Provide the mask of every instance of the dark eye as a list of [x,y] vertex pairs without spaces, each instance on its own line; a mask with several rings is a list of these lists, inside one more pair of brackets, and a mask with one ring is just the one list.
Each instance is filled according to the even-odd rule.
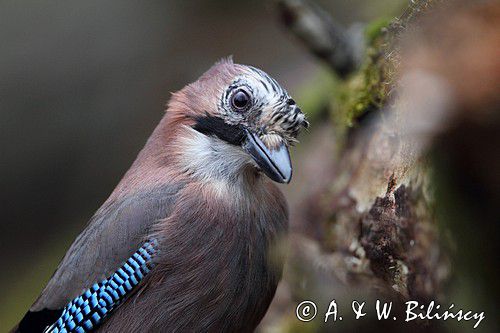
[[245,110],[248,106],[250,103],[250,96],[246,92],[242,90],[238,90],[238,91],[234,93],[231,99],[231,103],[233,108],[239,111]]

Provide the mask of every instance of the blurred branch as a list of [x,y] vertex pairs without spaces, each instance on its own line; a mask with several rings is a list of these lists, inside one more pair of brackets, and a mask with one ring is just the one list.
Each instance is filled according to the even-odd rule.
[[344,77],[353,72],[359,65],[363,50],[363,40],[362,35],[359,30],[348,31],[335,22],[331,16],[318,6],[303,0],[279,0],[278,5],[282,20],[286,27],[306,45],[310,50],[315,55],[326,62],[339,76]]

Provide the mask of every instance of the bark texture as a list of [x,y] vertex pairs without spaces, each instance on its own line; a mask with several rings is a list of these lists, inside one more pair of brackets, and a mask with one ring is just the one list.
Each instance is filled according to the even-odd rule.
[[[402,310],[401,304],[407,300],[454,302],[449,286],[457,275],[468,274],[482,268],[460,257],[461,251],[456,251],[457,243],[467,238],[452,220],[457,216],[449,210],[460,210],[465,200],[467,213],[481,219],[477,230],[487,234],[495,228],[493,208],[497,201],[499,178],[479,166],[486,164],[498,168],[498,154],[491,142],[498,141],[500,69],[498,57],[500,48],[500,7],[497,1],[470,2],[422,0],[411,1],[401,16],[389,22],[378,22],[365,28],[363,47],[355,46],[358,41],[340,43],[348,34],[335,24],[326,29],[324,13],[317,19],[301,19],[302,14],[312,16],[315,10],[306,10],[307,1],[279,1],[287,25],[312,52],[328,64],[342,79],[337,80],[327,108],[327,118],[333,128],[336,142],[328,172],[318,176],[323,177],[322,185],[309,192],[303,204],[292,212],[296,234],[292,239],[292,252],[286,281],[291,305],[303,299],[316,299],[324,315],[310,323],[300,323],[291,315],[281,323],[286,331],[316,331],[330,328],[323,320],[330,299],[349,303],[357,297],[365,300],[382,297],[396,302],[396,313]],[[363,331],[396,330],[403,325],[407,329],[434,331],[445,330],[441,323],[420,323],[414,327],[400,322],[383,323],[372,320],[330,325],[339,329],[355,327]],[[497,258],[495,252],[498,242],[492,239],[488,244],[471,244],[470,253],[482,253],[482,258],[489,267],[483,278],[491,277]],[[328,40],[339,48],[350,44],[348,50],[329,47],[329,56],[317,51],[318,41]],[[350,53],[353,66],[339,68],[333,59],[340,58]],[[471,189],[477,186],[485,199],[469,201]],[[468,146],[476,147],[489,158],[468,151]],[[457,188],[453,182],[457,176],[468,183]],[[483,299],[478,304],[491,307],[490,315],[494,315],[494,306]],[[498,326],[494,319],[485,325],[494,331]],[[491,279],[485,287],[498,291]],[[332,31],[341,31],[333,38]],[[362,50],[361,56],[352,50]],[[469,178],[477,171],[482,173]]]

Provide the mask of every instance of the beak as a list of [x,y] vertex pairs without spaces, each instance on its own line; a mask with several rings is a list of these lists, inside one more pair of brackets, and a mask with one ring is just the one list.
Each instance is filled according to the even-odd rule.
[[274,181],[281,183],[289,183],[292,176],[292,169],[290,157],[288,149],[284,143],[281,143],[279,147],[270,151],[257,135],[245,129],[246,137],[242,145],[244,149],[253,159],[267,176]]

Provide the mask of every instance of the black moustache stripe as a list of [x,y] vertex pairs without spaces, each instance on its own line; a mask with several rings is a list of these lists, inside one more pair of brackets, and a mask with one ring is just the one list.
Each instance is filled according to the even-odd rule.
[[225,123],[224,120],[218,117],[207,114],[206,115],[194,118],[196,123],[191,127],[201,133],[214,136],[233,145],[241,145],[245,139],[246,135],[243,126],[239,125],[233,125]]

